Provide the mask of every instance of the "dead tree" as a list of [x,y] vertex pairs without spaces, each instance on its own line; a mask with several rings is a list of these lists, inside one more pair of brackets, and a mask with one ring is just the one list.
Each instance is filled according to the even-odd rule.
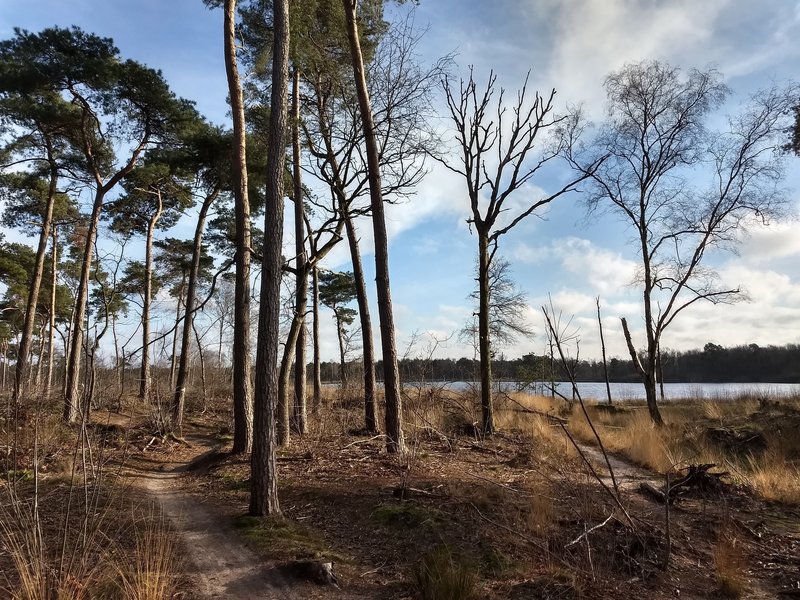
[[578,184],[589,177],[593,167],[579,174],[553,193],[538,193],[521,209],[515,210],[507,203],[510,197],[522,192],[544,166],[559,157],[568,138],[556,135],[569,118],[555,113],[554,103],[555,89],[545,96],[535,93],[532,99],[528,93],[526,79],[514,102],[507,105],[502,87],[495,99],[496,75],[491,71],[486,86],[480,91],[471,68],[469,78],[455,89],[449,78],[444,78],[442,82],[454,131],[457,159],[439,159],[444,166],[464,178],[471,212],[468,224],[475,229],[478,240],[478,335],[481,388],[482,430],[487,435],[495,430],[493,415],[491,357],[490,279],[492,263],[498,248],[500,238],[526,218],[557,198],[575,189]]

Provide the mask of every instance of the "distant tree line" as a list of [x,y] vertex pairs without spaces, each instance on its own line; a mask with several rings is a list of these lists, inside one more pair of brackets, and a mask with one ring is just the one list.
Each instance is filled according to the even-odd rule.
[[[686,351],[662,350],[663,382],[700,383],[745,383],[800,383],[800,344],[759,346],[754,344],[726,347],[709,342],[703,348]],[[400,372],[404,382],[479,381],[480,365],[478,358],[457,358],[414,359],[404,358],[399,361]],[[566,377],[557,360],[551,361],[549,356],[527,354],[516,359],[496,358],[493,362],[494,373],[497,380],[528,382],[564,381]],[[640,375],[630,359],[611,358],[608,362],[609,379],[614,382],[641,382]],[[598,360],[580,360],[576,366],[577,380],[587,382],[600,382],[604,380],[602,362]],[[340,368],[338,361],[322,362],[322,377],[325,382],[339,382]],[[357,375],[360,364],[357,360],[348,365],[350,376]],[[378,378],[382,380],[382,362],[378,360],[376,369]]]

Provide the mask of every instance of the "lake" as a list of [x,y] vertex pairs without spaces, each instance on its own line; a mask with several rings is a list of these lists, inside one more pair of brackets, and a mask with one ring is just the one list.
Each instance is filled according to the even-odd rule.
[[[664,383],[664,391],[666,400],[687,398],[706,399],[727,399],[743,395],[774,397],[800,396],[800,384],[774,383]],[[619,383],[611,382],[612,400],[641,400],[645,398],[644,387],[642,383]],[[579,382],[577,386],[582,398],[604,401],[607,397],[605,384],[601,382]],[[458,391],[466,390],[480,384],[464,381],[454,382],[434,382],[427,385]],[[513,391],[518,389],[518,382],[503,381],[492,384],[502,390]],[[557,382],[556,386],[558,391],[566,396],[571,397],[571,385],[567,382]],[[542,391],[541,383],[537,383],[530,391],[546,395],[550,393],[547,387]]]

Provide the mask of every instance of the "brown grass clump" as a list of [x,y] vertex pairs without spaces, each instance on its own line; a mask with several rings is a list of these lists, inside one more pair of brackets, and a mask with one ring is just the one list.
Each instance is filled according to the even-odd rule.
[[154,507],[151,507],[148,516],[135,524],[135,551],[131,554],[123,554],[116,568],[119,578],[120,595],[126,600],[159,600],[172,597],[177,590],[178,580],[178,545],[174,535],[162,515],[158,514]]
[[772,451],[757,459],[751,457],[748,461],[745,473],[747,482],[756,494],[765,499],[795,505],[800,505],[800,468],[794,465],[778,452]]
[[715,575],[720,595],[727,598],[741,598],[747,590],[746,581],[746,564],[744,554],[737,538],[725,529],[720,534],[713,551]]
[[420,596],[424,600],[468,600],[474,596],[477,579],[475,572],[458,558],[447,545],[440,545],[421,559],[414,569],[414,577]]

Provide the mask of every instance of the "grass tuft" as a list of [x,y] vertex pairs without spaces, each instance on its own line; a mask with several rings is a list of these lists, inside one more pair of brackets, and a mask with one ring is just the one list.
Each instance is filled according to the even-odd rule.
[[414,569],[414,577],[422,600],[468,600],[475,597],[475,590],[477,579],[473,570],[454,555],[449,546],[445,545],[440,545],[421,559]]
[[726,598],[741,598],[747,590],[745,574],[746,566],[743,552],[737,538],[726,531],[722,531],[714,548],[714,557],[715,575],[719,594]]

